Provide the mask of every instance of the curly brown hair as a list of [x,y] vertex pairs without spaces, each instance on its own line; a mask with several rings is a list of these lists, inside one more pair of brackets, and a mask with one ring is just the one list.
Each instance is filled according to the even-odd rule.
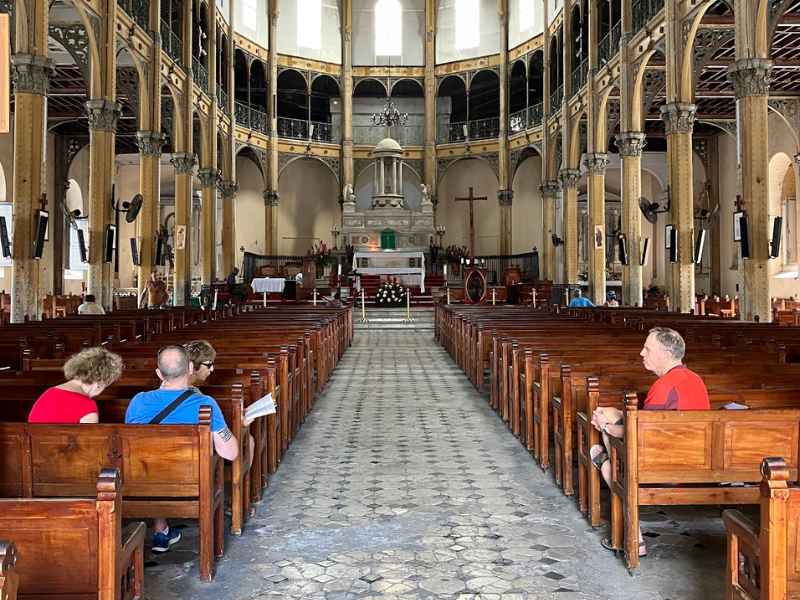
[[190,361],[193,363],[195,371],[199,370],[202,362],[213,362],[216,356],[216,352],[209,342],[205,340],[195,340],[188,343],[184,346]]
[[119,379],[124,369],[124,364],[122,358],[103,347],[92,347],[81,351],[70,358],[63,366],[63,371],[67,380],[77,380],[89,385],[97,382],[101,382],[109,386]]

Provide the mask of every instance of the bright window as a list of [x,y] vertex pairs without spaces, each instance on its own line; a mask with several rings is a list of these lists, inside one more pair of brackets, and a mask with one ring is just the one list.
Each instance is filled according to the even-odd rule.
[[534,26],[535,22],[535,15],[534,2],[537,0],[519,0],[519,31],[523,32]]
[[245,26],[255,31],[257,27],[257,4],[256,0],[243,0],[242,9],[242,19]]
[[399,0],[379,0],[375,7],[375,56],[402,56],[402,7]]
[[321,49],[322,25],[322,0],[297,0],[297,43],[300,47],[312,49]]
[[480,0],[455,0],[455,46],[457,50],[463,50],[478,47],[480,44]]

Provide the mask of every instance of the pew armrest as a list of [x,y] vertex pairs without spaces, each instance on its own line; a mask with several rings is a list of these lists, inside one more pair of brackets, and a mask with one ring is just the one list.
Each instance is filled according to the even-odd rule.
[[131,555],[138,549],[143,550],[146,531],[146,523],[139,521],[131,523],[122,531],[121,540],[121,551],[120,560],[121,564],[125,564],[129,562]]
[[130,524],[122,530],[121,537],[120,553],[117,559],[117,569],[118,576],[117,580],[121,594],[121,598],[145,598],[144,555],[144,540],[146,532],[146,526],[144,522],[138,521]]
[[[760,533],[758,527],[737,510],[727,510],[722,514],[726,529],[728,566],[726,576],[726,597],[744,600],[754,600],[763,597],[762,581],[773,576],[770,572],[762,572],[761,563]],[[783,574],[784,581],[778,582],[777,589],[785,588],[785,573]]]
[[735,535],[741,539],[745,539],[750,543],[758,547],[759,543],[759,529],[751,520],[746,517],[738,510],[732,509],[728,509],[723,512],[723,521],[725,525],[727,533]]

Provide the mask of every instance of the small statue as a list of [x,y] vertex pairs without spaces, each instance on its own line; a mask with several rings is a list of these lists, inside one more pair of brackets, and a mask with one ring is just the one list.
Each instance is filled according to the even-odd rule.
[[355,204],[355,195],[351,183],[344,186],[342,195],[344,203],[349,204]]
[[424,183],[420,186],[422,194],[422,205],[432,205],[431,196],[431,187]]

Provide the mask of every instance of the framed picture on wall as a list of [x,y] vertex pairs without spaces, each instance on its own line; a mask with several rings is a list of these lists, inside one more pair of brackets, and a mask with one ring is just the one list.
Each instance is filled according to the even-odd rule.
[[595,225],[594,230],[594,249],[602,249],[604,246],[604,227],[601,225]]
[[745,212],[741,211],[733,213],[733,228],[734,242],[740,242],[742,238],[741,225],[741,220]]
[[673,227],[672,225],[666,225],[665,230],[665,249],[670,249],[671,247],[671,242],[672,236],[671,234]]

